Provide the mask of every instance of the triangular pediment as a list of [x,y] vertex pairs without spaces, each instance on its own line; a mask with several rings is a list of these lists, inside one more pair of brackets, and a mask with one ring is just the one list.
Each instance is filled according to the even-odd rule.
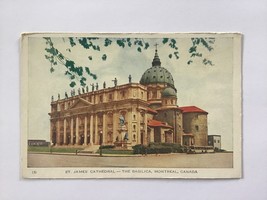
[[88,107],[92,105],[93,104],[82,98],[79,98],[69,109],[83,108]]

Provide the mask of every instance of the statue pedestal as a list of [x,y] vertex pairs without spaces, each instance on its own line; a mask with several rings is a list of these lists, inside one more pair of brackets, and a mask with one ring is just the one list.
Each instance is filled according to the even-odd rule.
[[127,133],[127,129],[125,125],[123,125],[119,127],[118,132],[118,140],[114,142],[115,147],[118,149],[131,149],[131,143],[127,140],[124,138],[126,133]]

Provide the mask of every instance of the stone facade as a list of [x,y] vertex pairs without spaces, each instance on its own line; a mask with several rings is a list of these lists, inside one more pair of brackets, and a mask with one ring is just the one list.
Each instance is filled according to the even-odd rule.
[[53,144],[59,146],[74,146],[113,145],[130,147],[137,144],[142,144],[146,145],[152,142],[157,142],[176,143],[187,146],[194,145],[203,146],[207,145],[207,135],[208,131],[207,124],[207,112],[194,106],[188,107],[181,107],[177,106],[177,96],[173,78],[170,72],[166,69],[162,67],[156,50],[155,56],[152,63],[152,67],[145,71],[139,83],[132,83],[129,77],[129,83],[122,85],[113,84],[115,86],[107,88],[103,85],[103,89],[93,88],[89,93],[88,88],[82,92],[79,90],[78,95],[72,94],[70,98],[66,94],[64,99],[52,100],[51,104],[50,121],[50,137]]

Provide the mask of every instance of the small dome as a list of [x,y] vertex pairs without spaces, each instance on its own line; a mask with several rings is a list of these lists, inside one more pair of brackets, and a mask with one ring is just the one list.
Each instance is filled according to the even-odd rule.
[[169,87],[165,88],[162,92],[162,97],[176,97],[177,96],[176,92],[173,88]]
[[155,56],[152,63],[152,67],[146,70],[142,76],[140,82],[141,84],[146,85],[156,83],[165,83],[169,86],[173,88],[175,88],[174,86],[174,82],[173,78],[171,74],[168,70],[163,67],[161,67],[161,63],[156,49]]

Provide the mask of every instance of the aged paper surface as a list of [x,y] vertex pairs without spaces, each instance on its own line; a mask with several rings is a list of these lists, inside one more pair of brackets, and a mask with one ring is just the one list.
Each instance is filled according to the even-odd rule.
[[82,34],[72,33],[28,33],[22,35],[21,44],[21,155],[22,177],[27,178],[241,178],[241,166],[241,46],[242,38],[240,33],[126,33],[120,34],[110,33]]

